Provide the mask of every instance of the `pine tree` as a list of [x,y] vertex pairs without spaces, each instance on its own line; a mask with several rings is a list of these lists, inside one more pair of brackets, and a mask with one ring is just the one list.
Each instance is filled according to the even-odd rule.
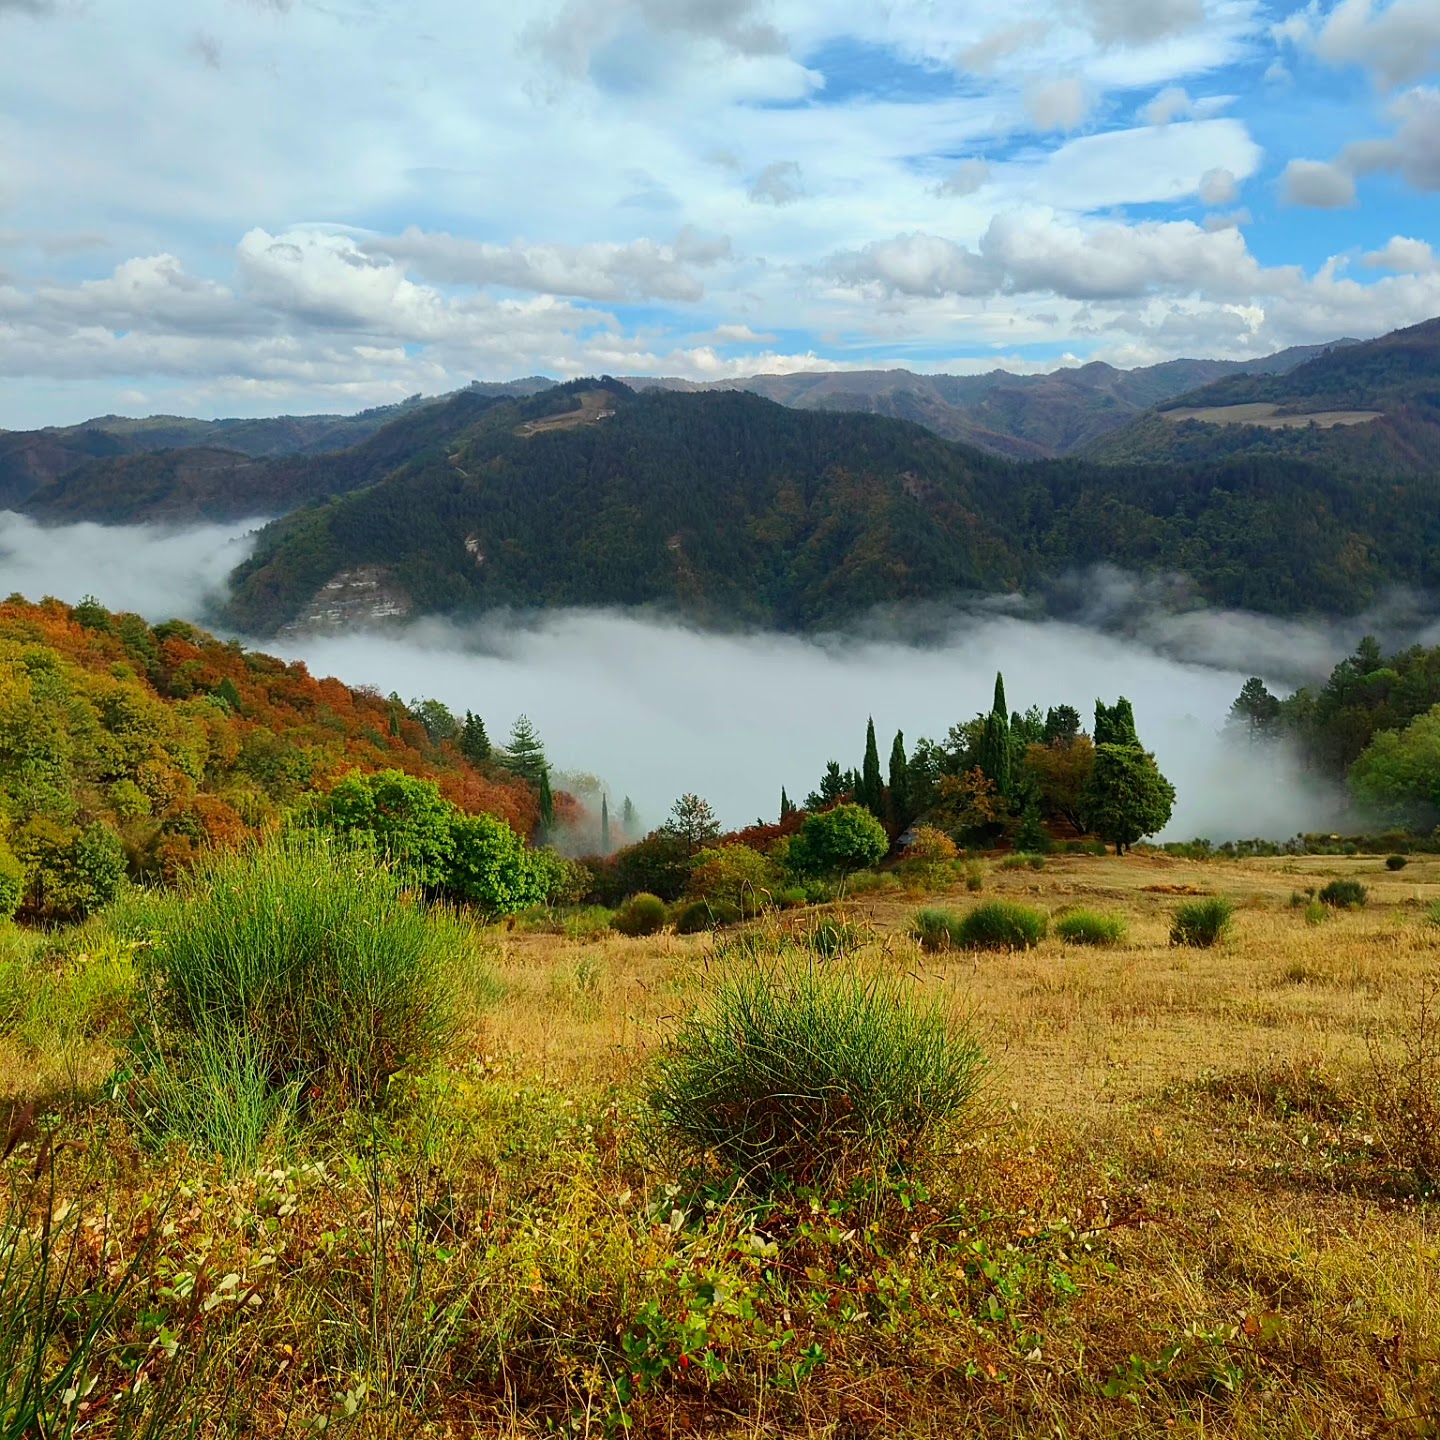
[[544,747],[532,723],[525,714],[520,714],[514,722],[504,756],[504,765],[537,787],[549,768]]
[[482,718],[467,709],[459,738],[459,748],[467,760],[476,765],[483,764],[492,757],[493,748]]
[[873,717],[868,720],[865,751],[857,799],[879,819],[884,819],[884,805],[883,784]]
[[611,848],[608,802],[606,796],[602,793],[601,816],[601,831],[600,835],[601,855],[608,856]]
[[994,784],[999,795],[1008,803],[1013,793],[1013,764],[1009,716],[1002,675],[997,673],[992,710],[986,718],[980,746],[979,767]]
[[910,807],[908,768],[903,733],[897,731],[892,746],[889,763],[889,816],[892,827],[898,831],[904,829],[914,817]]
[[827,763],[825,773],[817,790],[811,792],[806,798],[806,808],[811,811],[819,811],[837,803],[852,791],[853,787],[850,776],[842,771],[838,762],[830,759]]
[[697,795],[690,792],[676,801],[669,817],[662,828],[667,833],[681,840],[692,854],[719,838],[721,831],[719,823],[709,803]]

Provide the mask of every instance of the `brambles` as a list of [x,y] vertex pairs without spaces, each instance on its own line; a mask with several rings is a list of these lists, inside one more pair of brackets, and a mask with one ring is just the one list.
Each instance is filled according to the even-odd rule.
[[1318,898],[1321,903],[1332,908],[1341,909],[1363,908],[1368,903],[1368,889],[1363,883],[1352,879],[1337,879],[1329,882],[1318,891]]
[[842,964],[819,965],[789,961],[762,965],[738,965],[719,975],[703,1008],[685,1022],[651,1069],[647,1100],[661,1136],[678,1145],[689,1160],[713,1155],[758,1192],[786,1184],[821,1184],[863,1172],[876,1174],[917,1164],[942,1127],[961,1120],[977,1095],[985,1062],[976,1039],[939,997],[922,1001],[900,977]]
[[1045,938],[1048,928],[1047,916],[1036,909],[1009,901],[993,900],[981,904],[964,916],[955,934],[955,941],[961,948],[1002,950],[1027,949],[1039,944]]
[[1127,926],[1123,916],[1107,915],[1083,909],[1071,912],[1055,921],[1055,929],[1060,938],[1072,944],[1090,946],[1111,946],[1121,944],[1126,937]]
[[1175,910],[1170,935],[1171,944],[1201,948],[1211,948],[1226,938],[1232,928],[1234,909],[1232,902],[1224,897],[1208,897],[1182,904]]
[[664,928],[666,921],[666,907],[664,901],[655,895],[642,892],[631,897],[616,911],[611,921],[612,928],[622,934],[633,938],[657,934]]

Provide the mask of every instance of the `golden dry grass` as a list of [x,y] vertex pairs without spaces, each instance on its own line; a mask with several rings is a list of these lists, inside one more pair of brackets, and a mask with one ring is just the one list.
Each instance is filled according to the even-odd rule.
[[[504,1000],[468,1017],[459,1051],[375,1164],[372,1238],[368,1241],[365,1166],[343,1161],[354,1135],[330,1135],[331,1179],[309,1186],[263,1312],[248,1323],[233,1382],[257,1397],[252,1434],[281,1434],[281,1392],[298,1414],[334,1416],[362,1370],[368,1387],[348,1433],[367,1436],[617,1435],[616,1362],[648,1377],[623,1411],[631,1434],[830,1437],[971,1435],[1325,1437],[1440,1435],[1440,1226],[1376,1130],[1370,1053],[1398,1057],[1426,980],[1440,973],[1440,933],[1423,912],[1440,894],[1440,859],[1418,859],[1394,874],[1373,858],[1196,862],[1144,855],[1052,858],[1043,870],[989,871],[982,894],[872,891],[838,907],[874,931],[861,962],[900,969],[969,1010],[995,1058],[986,1118],[928,1178],[930,1196],[891,1196],[867,1230],[841,1204],[829,1233],[797,1214],[674,1208],[671,1178],[635,1136],[637,1069],[703,995],[718,941],[710,936],[576,941],[499,929],[487,935]],[[1055,912],[1075,904],[1126,915],[1128,940],[1109,950],[1047,942],[1026,954],[924,955],[905,932],[919,903],[965,908],[996,894]],[[180,1181],[198,1198],[172,1247],[249,1276],[250,1252],[211,1223],[206,1205],[265,1214],[254,1180],[229,1179],[215,1161],[137,1152],[99,1107],[86,1122],[123,1156],[124,1211]],[[1168,923],[1182,895],[1223,894],[1237,905],[1233,938],[1210,951],[1173,948]],[[440,1205],[444,1246],[412,1293],[392,1275],[375,1289],[377,1255],[404,1271],[404,1235]],[[1370,905],[1311,925],[1290,898],[1339,875],[1370,886]],[[31,1033],[0,1048],[0,1085],[15,1096],[48,1064]],[[675,1329],[700,1314],[726,1374],[702,1380]],[[111,1059],[104,1044],[70,1038],[65,1059],[79,1089]],[[750,1249],[756,1230],[780,1247],[774,1260]],[[423,1341],[446,1325],[442,1357]],[[10,1166],[29,1166],[34,1148],[22,1144]]]

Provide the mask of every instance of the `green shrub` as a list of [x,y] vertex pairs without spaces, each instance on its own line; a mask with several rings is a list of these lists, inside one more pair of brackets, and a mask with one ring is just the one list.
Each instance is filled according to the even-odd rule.
[[715,901],[754,915],[767,906],[779,877],[776,868],[768,858],[752,848],[739,844],[729,844],[699,851],[693,858],[687,894],[691,899]]
[[850,964],[781,963],[738,966],[722,971],[702,1010],[684,1022],[651,1069],[646,1097],[661,1138],[681,1147],[689,1159],[717,1158],[759,1192],[787,1183],[816,1186],[865,1171],[875,1173],[918,1163],[943,1127],[962,1119],[978,1093],[985,1061],[969,1028],[955,1022],[942,1000],[919,1001],[904,979],[889,973],[865,973]]
[[1388,856],[1385,862],[1387,869],[1393,872],[1397,872],[1406,868],[1409,862],[1408,857],[1402,854],[1395,853]]
[[933,952],[949,950],[959,945],[958,937],[964,920],[958,912],[938,907],[927,907],[918,911],[911,922],[910,933],[919,943],[924,950]]
[[1332,908],[1343,909],[1363,908],[1368,900],[1368,891],[1366,886],[1357,880],[1349,879],[1337,879],[1331,881],[1321,888],[1317,896],[1321,903]]
[[790,909],[802,907],[807,903],[806,889],[799,887],[791,886],[776,891],[773,897],[775,905],[781,909]]
[[800,831],[791,839],[787,854],[790,868],[799,876],[824,876],[841,875],[868,868],[883,859],[889,848],[888,834],[878,820],[863,806],[842,803],[830,810],[809,816]]
[[1025,868],[1027,860],[1023,854],[1013,853],[1004,857],[999,864],[1000,870],[1006,872],[1013,871]]
[[891,892],[900,888],[900,883],[896,876],[872,870],[862,870],[846,877],[843,886],[845,894],[851,896]]
[[397,1072],[429,1063],[448,1040],[453,1021],[448,996],[455,987],[476,980],[465,964],[474,956],[472,932],[448,912],[425,912],[407,899],[400,879],[371,854],[303,834],[244,852],[216,852],[203,861],[179,893],[133,913],[130,921],[148,920],[152,939],[138,961],[136,1064],[149,1100],[139,1107],[154,1129],[210,1142],[233,1158],[251,1154],[260,1134],[282,1111],[307,1110],[317,1101],[377,1105]]
[[1127,924],[1123,917],[1103,914],[1078,908],[1055,922],[1056,933],[1068,943],[1085,946],[1113,946],[1123,942],[1127,932]]
[[980,904],[963,917],[955,938],[960,947],[968,949],[1027,949],[1039,944],[1046,936],[1049,921],[1043,913],[1028,906],[1001,900],[994,900]]
[[985,877],[985,868],[979,861],[968,861],[965,867],[965,885],[968,892],[977,893],[983,889]]
[[631,897],[616,911],[611,922],[613,928],[622,934],[633,938],[658,934],[664,927],[667,919],[665,902],[653,894],[641,893]]
[[23,867],[4,842],[0,839],[0,923],[9,920],[15,913],[23,897],[25,889],[25,875]]
[[1177,909],[1172,920],[1170,939],[1172,944],[1203,948],[1214,946],[1227,936],[1232,925],[1234,909],[1233,904],[1225,897],[1209,897],[1181,904]]
[[1304,918],[1307,924],[1313,926],[1324,923],[1331,913],[1328,907],[1317,900],[1308,903],[1304,910]]
[[719,927],[736,923],[743,917],[740,907],[722,899],[712,901],[696,900],[685,903],[680,909],[675,921],[675,928],[678,934],[687,935],[708,931]]

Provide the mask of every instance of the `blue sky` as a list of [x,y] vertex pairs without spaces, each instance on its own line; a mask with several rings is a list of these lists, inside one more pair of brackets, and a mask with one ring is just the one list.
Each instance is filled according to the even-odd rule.
[[354,409],[486,378],[607,372],[719,379],[763,371],[905,365],[928,370],[1046,369],[1096,358],[1127,366],[1187,355],[1242,357],[1346,335],[1369,336],[1440,313],[1440,4],[1435,0],[1318,0],[1304,8],[1255,0],[1012,0],[1003,7],[950,0],[431,0],[0,0],[0,426],[20,428],[111,412],[221,415]]

